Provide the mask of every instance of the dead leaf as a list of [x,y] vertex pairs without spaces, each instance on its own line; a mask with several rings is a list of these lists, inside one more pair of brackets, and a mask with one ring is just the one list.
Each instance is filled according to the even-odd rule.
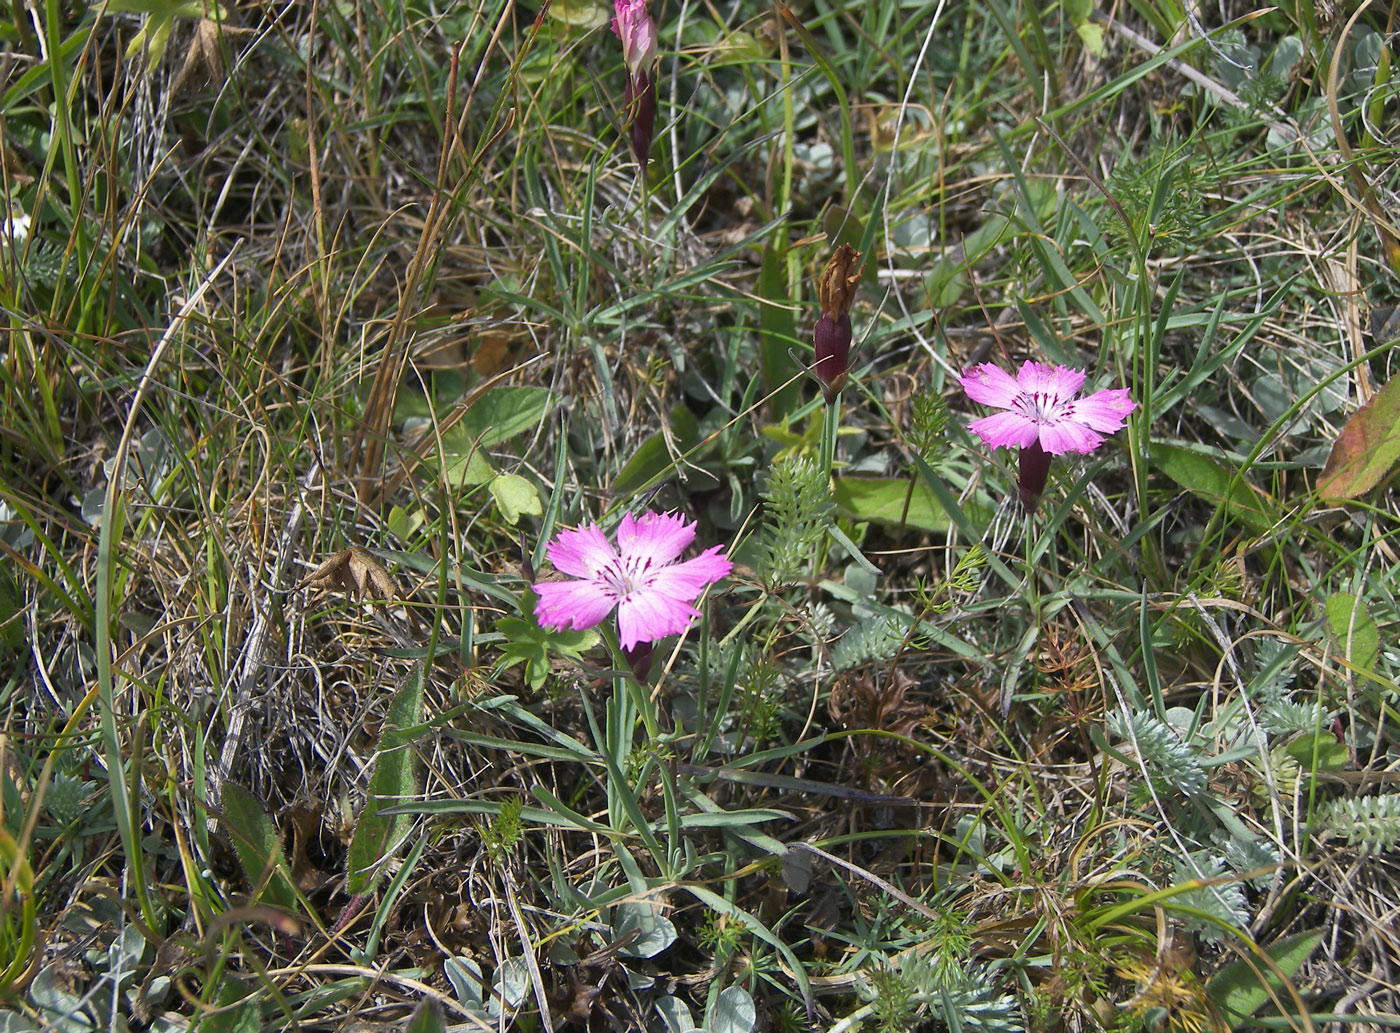
[[254,28],[238,27],[210,18],[202,18],[198,23],[181,67],[171,88],[172,93],[179,93],[185,86],[194,84],[196,74],[202,67],[205,73],[202,82],[218,81],[221,85],[227,80],[224,57],[224,48],[229,41],[256,34]]
[[1350,417],[1337,438],[1317,483],[1319,498],[1326,500],[1354,499],[1368,492],[1383,480],[1400,457],[1400,377],[1388,382]]
[[384,567],[372,553],[358,546],[351,546],[323,562],[297,585],[297,589],[309,588],[330,590],[338,587],[351,597],[362,601],[367,598],[383,601],[391,601],[397,598],[394,582]]

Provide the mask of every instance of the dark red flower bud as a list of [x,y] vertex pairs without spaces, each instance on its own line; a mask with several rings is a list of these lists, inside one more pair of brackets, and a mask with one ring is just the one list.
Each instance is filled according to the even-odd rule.
[[631,648],[623,647],[623,653],[636,680],[640,683],[647,683],[654,650],[654,641],[641,641]]
[[845,314],[836,319],[823,314],[814,327],[815,364],[814,370],[821,383],[825,400],[830,404],[843,388],[848,376],[849,351],[852,338],[852,328],[849,315]]
[[630,134],[633,150],[643,176],[646,171],[653,139],[656,110],[656,97],[654,80],[650,72],[641,71],[634,78],[629,76],[625,92],[626,110],[631,117]]
[[821,383],[824,399],[832,405],[847,380],[852,332],[849,309],[859,282],[861,273],[861,253],[846,245],[841,245],[833,254],[824,271],[818,286],[822,314],[814,328],[815,372]]
[[1051,455],[1044,451],[1038,440],[1029,445],[1021,448],[1019,455],[1019,493],[1022,504],[1028,513],[1034,513],[1045,488],[1051,463]]

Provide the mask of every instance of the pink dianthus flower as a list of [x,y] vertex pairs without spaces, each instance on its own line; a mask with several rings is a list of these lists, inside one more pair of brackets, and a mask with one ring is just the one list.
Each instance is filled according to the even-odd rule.
[[1020,495],[1026,509],[1033,512],[1046,483],[1051,455],[1067,453],[1092,453],[1104,443],[1104,435],[1119,431],[1137,406],[1126,389],[1107,389],[1079,398],[1086,373],[1063,366],[1050,366],[1026,360],[1015,378],[992,363],[975,364],[959,380],[970,399],[1004,411],[973,421],[968,428],[991,447],[1018,447],[1020,451]]
[[653,70],[657,49],[657,29],[647,10],[645,0],[615,0],[615,14],[611,23],[612,30],[622,42],[624,61],[628,72],[624,94],[624,114],[630,126],[630,137],[640,169],[645,176],[653,137],[656,108],[655,80]]
[[635,519],[630,513],[623,516],[618,527],[616,549],[597,525],[590,523],[560,532],[546,549],[550,562],[572,580],[541,582],[532,586],[540,598],[535,613],[542,626],[556,630],[591,628],[601,622],[616,608],[621,646],[629,652],[644,643],[686,630],[700,614],[694,604],[707,586],[729,575],[733,564],[723,555],[723,546],[715,546],[685,562],[678,558],[695,537],[695,524],[675,514],[648,512]]
[[655,25],[646,9],[645,0],[615,0],[615,14],[611,22],[612,31],[622,40],[624,61],[631,76],[650,71],[656,55],[657,37]]

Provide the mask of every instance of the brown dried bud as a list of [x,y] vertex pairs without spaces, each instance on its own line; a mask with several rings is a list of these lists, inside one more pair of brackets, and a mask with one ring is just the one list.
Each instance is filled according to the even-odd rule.
[[822,313],[836,319],[847,314],[859,283],[862,265],[862,253],[843,243],[832,255],[822,275],[819,285],[819,295]]
[[815,372],[821,383],[824,399],[831,405],[847,381],[852,333],[849,309],[860,280],[862,254],[844,243],[834,252],[823,273],[818,286],[822,313],[814,328]]

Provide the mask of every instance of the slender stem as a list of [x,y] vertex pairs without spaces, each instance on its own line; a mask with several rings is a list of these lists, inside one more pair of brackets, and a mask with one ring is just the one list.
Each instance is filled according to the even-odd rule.
[[610,626],[600,625],[599,630],[607,644],[616,670],[621,673],[617,676],[626,683],[626,690],[634,706],[640,715],[646,729],[649,741],[656,741],[660,735],[659,725],[646,687],[639,683],[631,671],[631,664],[621,647],[619,639]]
[[820,460],[821,468],[825,473],[829,483],[833,477],[834,470],[837,434],[840,424],[840,398],[838,394],[826,407],[823,413],[823,420]]

